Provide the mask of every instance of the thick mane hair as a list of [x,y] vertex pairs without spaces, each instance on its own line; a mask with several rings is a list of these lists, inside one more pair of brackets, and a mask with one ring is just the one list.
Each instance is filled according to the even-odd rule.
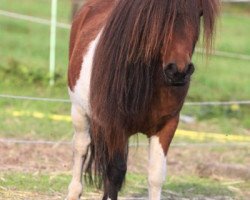
[[213,37],[215,32],[215,21],[219,14],[220,6],[219,0],[201,0],[202,9],[203,21],[203,36],[204,44],[206,48],[206,49],[208,53],[211,49],[213,41]]
[[[126,142],[126,135],[130,134],[140,116],[150,111],[150,107],[155,89],[155,81],[157,71],[162,64],[161,57],[162,48],[171,41],[176,18],[180,13],[180,7],[185,10],[181,12],[185,17],[184,19],[192,18],[193,14],[191,8],[200,9],[203,14],[203,24],[204,36],[208,48],[211,43],[214,27],[215,18],[218,12],[219,0],[119,0],[111,14],[102,32],[95,54],[90,88],[90,99],[92,126],[94,145],[99,148],[95,150],[95,161],[101,165],[101,162],[105,162],[115,154],[117,149],[124,153],[124,142]],[[107,152],[108,156],[102,156],[103,152]],[[106,170],[104,165],[99,171]],[[101,156],[108,159],[102,160]],[[95,138],[102,138],[97,141]]]

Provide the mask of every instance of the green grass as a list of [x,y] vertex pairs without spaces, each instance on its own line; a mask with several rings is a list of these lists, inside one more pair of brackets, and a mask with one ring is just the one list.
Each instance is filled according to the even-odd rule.
[[228,188],[224,186],[220,183],[215,181],[192,176],[193,177],[186,176],[188,177],[170,177],[169,179],[169,183],[167,183],[164,187],[164,189],[168,189],[176,192],[183,195],[184,197],[188,197],[191,198],[194,196],[199,195],[203,195],[208,197],[219,196],[233,196],[233,194]]
[[250,4],[248,3],[226,3],[228,4],[223,4],[222,9],[223,12],[226,13],[233,13],[233,15],[239,15],[250,16]]
[[[5,49],[0,53],[0,58],[2,61],[0,65],[1,71],[1,78],[6,76],[10,77],[4,81],[5,85],[11,85],[11,83],[15,86],[19,86],[25,84],[24,86],[26,86],[34,84],[48,81],[49,51],[49,43],[50,33],[49,27],[35,24],[30,24],[25,22],[15,21],[9,20],[5,18],[0,18],[0,29],[1,27],[0,37],[2,38],[1,43],[1,49]],[[65,85],[67,64],[67,59],[69,31],[68,30],[58,29],[57,34],[57,43],[56,76],[57,82]],[[19,79],[21,75],[22,79]]]
[[250,16],[237,15],[237,16],[230,14],[224,14],[220,17],[222,17],[219,21],[217,31],[217,35],[215,48],[222,51],[240,53],[249,55],[250,53],[250,41],[248,36],[249,35],[245,33],[250,29]]
[[[41,0],[37,1],[29,0],[22,0],[22,3],[19,2],[21,1],[15,0],[10,1],[6,0],[1,0],[1,2],[0,9],[5,10],[12,12],[17,12],[22,14],[29,15],[42,18],[46,18],[48,19],[50,18],[51,10],[50,12],[51,6],[51,1],[49,0]],[[69,14],[71,6],[70,1],[66,0],[59,0],[58,3],[58,8],[57,13],[58,21],[63,22],[69,22],[70,20]]]
[[5,188],[19,190],[23,191],[44,192],[48,192],[49,190],[49,194],[52,191],[61,192],[66,190],[68,182],[70,181],[70,176],[63,175],[61,174],[56,175],[36,174],[16,173],[6,173],[8,174],[1,175],[1,181],[0,185]]
[[[60,174],[43,174],[37,173],[33,174],[27,173],[1,173],[0,188],[4,188],[8,190],[26,191],[37,192],[48,195],[52,195],[53,193],[58,192],[66,195],[67,187],[71,177],[67,175],[59,173]],[[170,176],[166,182],[163,187],[163,195],[167,196],[168,190],[179,194],[180,196],[190,198],[200,195],[203,195],[207,197],[220,196],[227,196],[234,197],[234,194],[228,188],[228,187],[216,181],[192,176],[184,176],[180,177]],[[121,196],[147,196],[147,179],[145,176],[137,174],[128,174],[126,180],[125,186],[121,192]],[[93,187],[88,186],[83,190],[87,193],[94,192],[99,192]]]
[[[219,57],[212,57],[209,61],[208,65],[204,67],[202,59],[198,56],[193,59],[197,65],[196,71],[192,79],[190,90],[187,99],[189,101],[225,101],[250,100],[250,87],[247,86],[250,84],[250,68],[249,61],[238,60],[234,59],[227,59]],[[235,106],[193,106],[189,107],[189,106],[184,107],[182,113],[187,115],[194,116],[199,121],[206,121],[207,124],[211,124],[213,126],[207,126],[205,131],[211,131],[227,133],[249,133],[250,127],[250,122],[249,118],[250,108],[247,104],[247,106],[233,105]]]

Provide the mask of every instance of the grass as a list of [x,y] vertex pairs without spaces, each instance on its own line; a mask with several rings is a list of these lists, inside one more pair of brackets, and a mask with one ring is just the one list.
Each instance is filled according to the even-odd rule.
[[[49,195],[53,195],[53,193],[61,193],[66,194],[68,184],[70,180],[70,176],[65,174],[43,174],[37,173],[33,174],[13,173],[6,173],[1,175],[0,188],[4,188],[6,190],[11,190],[24,191],[37,192],[43,194]],[[200,195],[208,197],[219,196],[227,196],[234,197],[233,193],[228,189],[228,187],[216,181],[190,176],[186,176],[180,177],[170,176],[166,182],[163,187],[163,195],[170,191],[176,193],[182,197],[188,198],[193,197]],[[121,192],[121,196],[131,196],[129,195],[138,196],[147,196],[147,181],[146,177],[139,174],[128,174],[126,180],[125,186]],[[92,187],[87,186],[84,190],[86,194],[91,193],[101,193]]]
[[224,186],[220,183],[212,180],[207,179],[203,179],[198,177],[191,176],[193,177],[186,176],[188,177],[170,177],[169,180],[168,184],[165,185],[164,188],[173,191],[177,192],[178,194],[182,194],[182,196],[191,198],[194,196],[199,195],[203,195],[208,197],[219,196],[233,196],[233,194],[228,188]]
[[[250,26],[249,22],[250,20],[250,16],[238,15],[237,16],[230,14],[223,14],[221,19],[219,21],[217,31],[217,36],[215,48],[222,51],[240,53],[249,55],[250,53],[250,48],[249,46],[250,42],[249,38],[246,33],[246,29],[248,29],[249,31]],[[237,28],[234,27],[237,26]],[[250,6],[249,9],[250,11]]]
[[15,189],[16,190],[26,191],[41,192],[47,192],[51,193],[52,191],[59,192],[65,191],[67,189],[67,185],[70,180],[70,176],[62,175],[63,174],[55,175],[38,174],[12,173],[7,173],[9,174],[4,174],[1,178],[1,187],[7,188],[11,190]]

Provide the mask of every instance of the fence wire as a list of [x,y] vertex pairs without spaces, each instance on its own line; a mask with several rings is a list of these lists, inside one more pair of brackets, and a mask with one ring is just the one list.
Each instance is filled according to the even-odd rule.
[[223,3],[250,3],[250,0],[222,0]]
[[55,98],[45,98],[39,97],[23,96],[10,95],[6,94],[0,94],[0,98],[9,99],[18,100],[22,100],[37,101],[53,102],[62,103],[70,103],[70,100],[69,99]]
[[[70,101],[69,99],[55,98],[46,98],[38,97],[24,96],[20,96],[4,94],[0,94],[0,100],[1,98],[4,99],[21,100],[34,101],[39,101],[59,103],[70,103]],[[186,106],[218,106],[243,105],[250,105],[250,100],[244,100],[240,101],[213,101],[195,102],[187,102],[183,104]]]
[[[171,147],[185,148],[186,147],[198,147],[196,148],[203,147],[246,147],[250,147],[250,143],[249,142],[235,143],[236,142],[220,143],[211,142],[205,143],[195,143],[177,142],[171,144]],[[74,144],[70,141],[53,141],[35,140],[31,140],[13,139],[0,139],[0,143],[7,144],[12,144],[31,145],[52,145],[50,146],[66,145],[70,145]],[[129,147],[133,148],[140,147],[148,147],[148,143],[131,143],[130,142]]]
[[[27,15],[17,13],[13,12],[6,11],[4,10],[0,10],[0,15],[11,18],[19,20],[22,20],[30,22],[44,25],[51,26],[51,20],[41,18]],[[66,29],[70,29],[71,25],[69,24],[64,23],[60,22],[58,22],[57,25],[58,28]]]

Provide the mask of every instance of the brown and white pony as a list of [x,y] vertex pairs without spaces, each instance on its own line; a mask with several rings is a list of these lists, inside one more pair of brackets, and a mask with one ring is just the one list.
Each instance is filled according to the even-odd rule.
[[70,45],[68,78],[69,92],[72,103],[72,118],[75,131],[73,142],[74,152],[73,178],[69,186],[68,200],[76,200],[80,198],[82,191],[82,170],[94,168],[96,182],[104,183],[104,193],[103,200],[109,199],[113,200],[117,199],[118,193],[122,186],[126,172],[128,149],[128,140],[130,136],[139,132],[144,133],[150,140],[149,153],[148,176],[149,200],[159,200],[161,196],[161,188],[166,176],[166,158],[168,150],[178,124],[180,111],[183,105],[189,86],[191,76],[194,71],[194,65],[190,62],[200,33],[200,24],[203,25],[204,42],[206,47],[210,48],[214,29],[214,23],[219,11],[219,0],[88,0],[75,18],[72,27]]

